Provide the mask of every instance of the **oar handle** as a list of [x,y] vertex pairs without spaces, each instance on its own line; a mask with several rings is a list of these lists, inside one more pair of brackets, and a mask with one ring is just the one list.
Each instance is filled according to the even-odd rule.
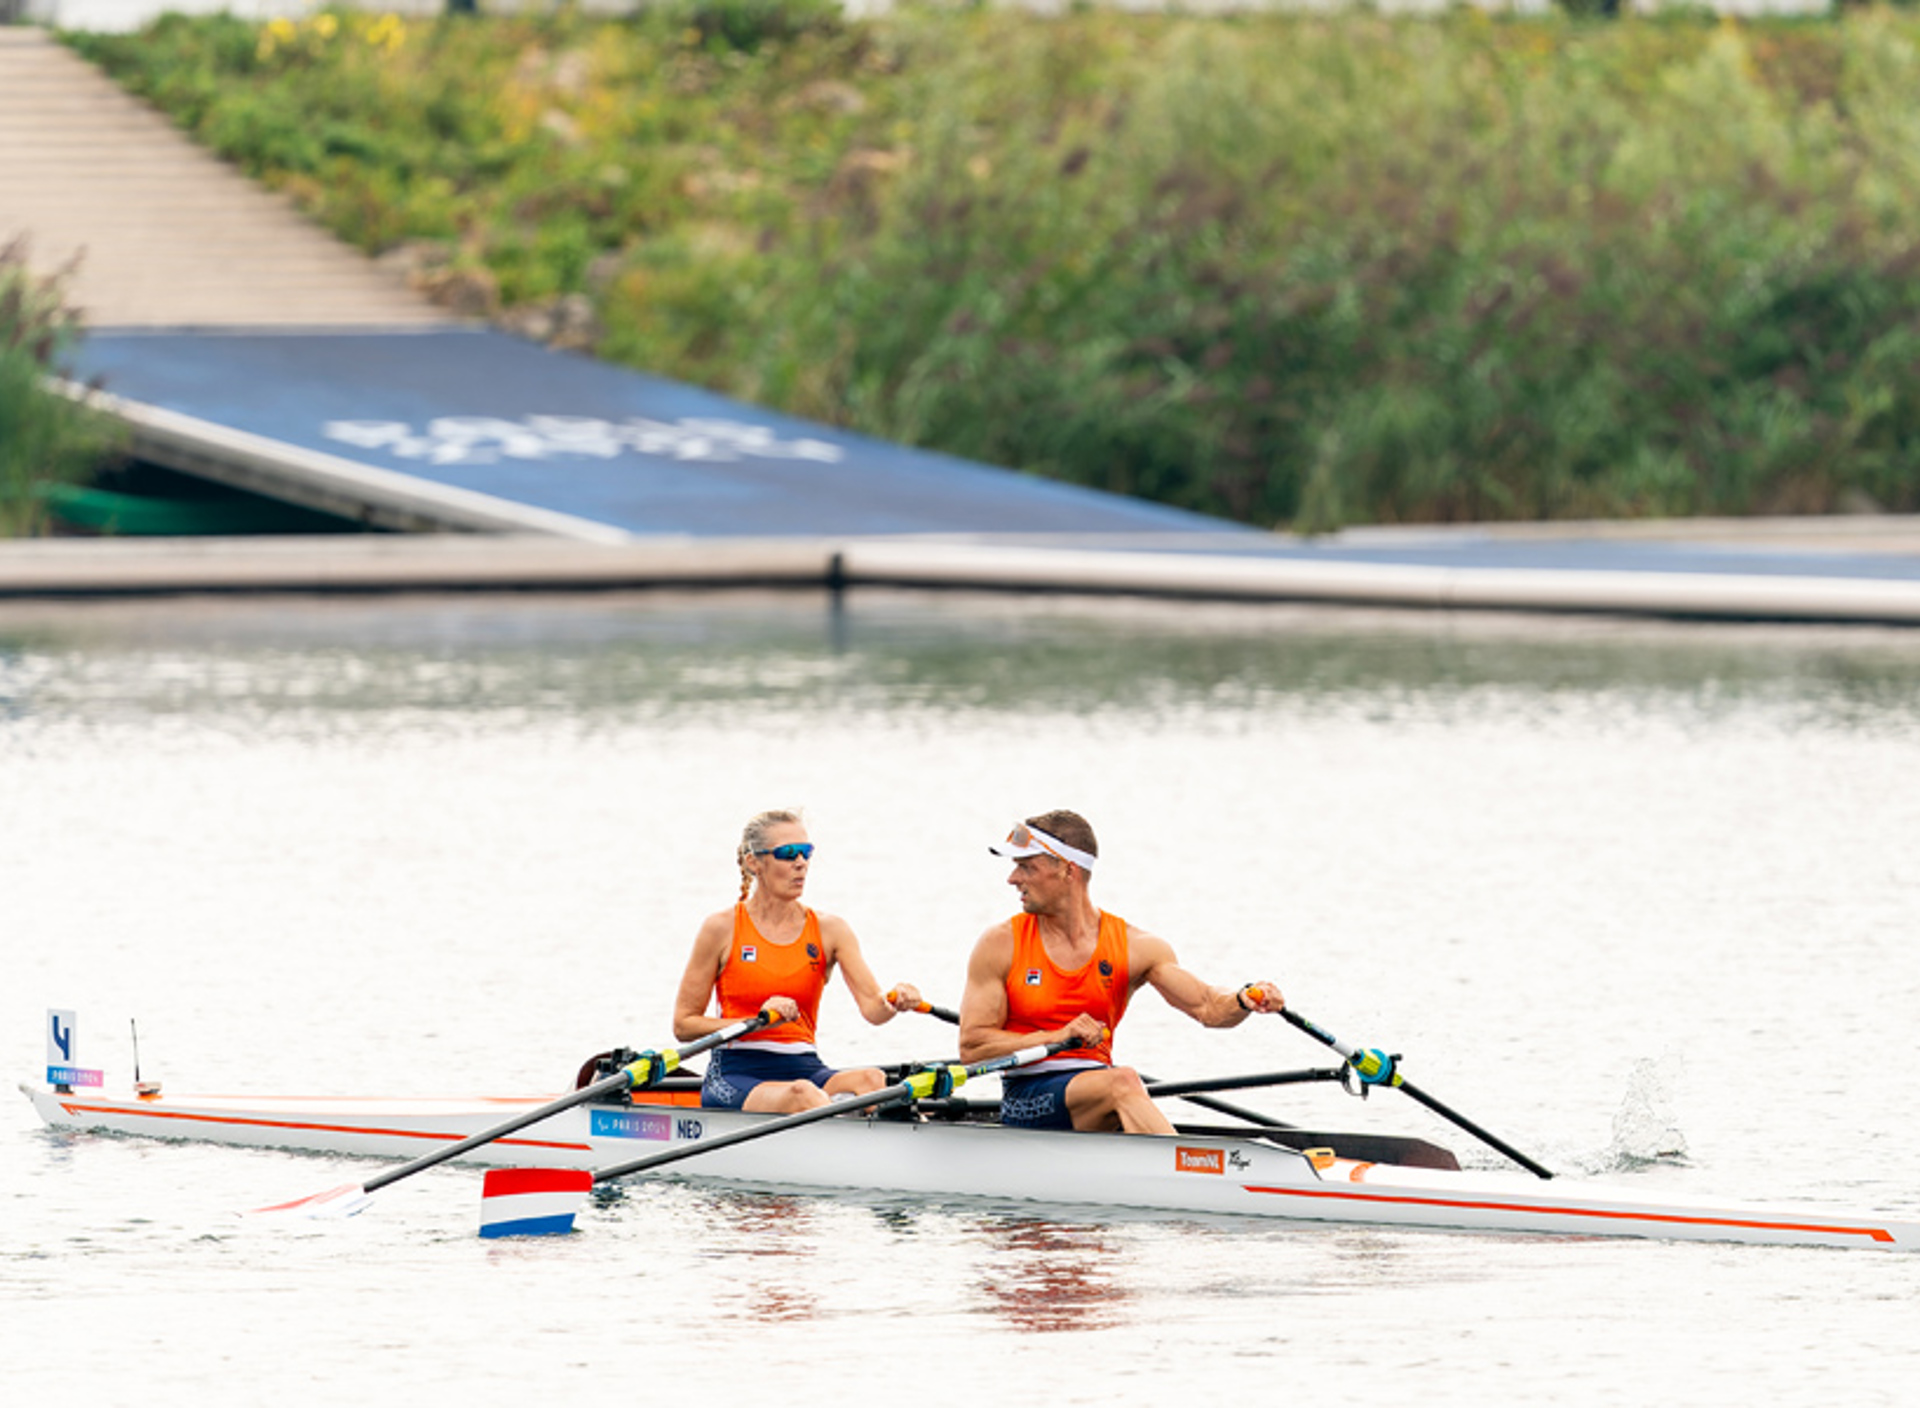
[[686,1058],[774,1024],[778,1019],[764,1011],[753,1018],[737,1022],[679,1048],[643,1056],[634,1063],[554,1101],[510,1119],[443,1148],[428,1153],[366,1181],[361,1190],[369,1194],[409,1176],[452,1159],[558,1113],[603,1096],[623,1092],[646,1081],[648,1062],[658,1059],[669,1072]]
[[971,1078],[1027,1065],[1081,1045],[1079,1038],[1071,1038],[965,1066],[953,1065],[919,1072],[880,1090],[777,1118],[710,1139],[689,1141],[679,1146],[595,1171],[594,1183],[608,1181],[769,1136],[843,1114],[878,1108],[901,1101],[928,1098],[957,1088]]
[[[958,1026],[960,1019],[956,1011],[923,1000],[913,1006],[914,1011],[930,1015],[944,1022]],[[895,992],[891,991],[887,995],[890,1001],[896,996]]]
[[[676,1070],[687,1058],[769,1026],[782,1024],[785,1018],[768,1009],[762,1009],[755,1017],[737,1022],[676,1048],[644,1053],[619,1071],[587,1088],[595,1090],[610,1088],[614,1092],[634,1088],[644,1088]],[[626,1085],[617,1084],[622,1075],[628,1080]]]
[[[1417,1101],[1542,1179],[1553,1179],[1553,1172],[1504,1141],[1407,1081],[1397,1068],[1397,1063],[1390,1063],[1383,1082],[1398,1088]],[[1379,1074],[1381,1058],[1374,1052],[1351,1047],[1290,1008],[1283,1008],[1280,1013],[1289,1023],[1338,1053],[1366,1077]]]

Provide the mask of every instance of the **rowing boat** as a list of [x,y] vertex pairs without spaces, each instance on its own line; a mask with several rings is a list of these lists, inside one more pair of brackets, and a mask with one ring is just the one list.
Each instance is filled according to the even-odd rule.
[[[965,1198],[1403,1227],[1582,1237],[1635,1237],[1914,1251],[1920,1248],[1920,1222],[1856,1211],[1716,1202],[1672,1193],[1465,1169],[1422,1141],[1355,1135],[1184,1126],[1172,1136],[1061,1133],[1005,1128],[956,1100],[941,1114],[842,1114],[765,1140],[741,1143],[673,1165],[673,1175],[790,1190],[860,1190],[920,1198]],[[49,1127],[375,1158],[413,1158],[550,1102],[546,1098],[362,1099],[106,1094],[20,1084]],[[696,1082],[678,1080],[625,1101],[574,1106],[470,1151],[463,1159],[480,1165],[610,1169],[648,1152],[719,1139],[773,1117],[699,1108]]]

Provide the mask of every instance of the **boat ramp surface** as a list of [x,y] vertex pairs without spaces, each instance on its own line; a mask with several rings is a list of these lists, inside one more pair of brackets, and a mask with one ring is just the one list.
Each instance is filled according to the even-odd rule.
[[908,587],[1748,619],[1920,624],[1920,524],[1897,517],[1362,530],[1310,541],[873,439],[484,329],[96,331],[80,347],[75,375],[102,388],[148,460],[401,533],[350,537],[24,545],[0,557],[0,593],[626,588],[655,586]]
[[1747,619],[1920,624],[1920,523],[1895,517],[1359,530],[1309,541],[873,439],[487,330],[443,327],[412,330],[139,329],[93,332],[80,348],[75,368],[130,426],[143,459],[398,532],[322,538],[47,541],[0,548],[0,594],[65,595],[143,592],[631,588],[653,586],[911,587]]
[[659,536],[786,538],[936,533],[1051,533],[1250,536],[1246,529],[1190,513],[893,444],[758,408],[706,391],[484,329],[444,329],[413,332],[122,332],[91,335],[80,349],[73,372],[107,391],[145,458],[393,529],[535,532],[605,544]]

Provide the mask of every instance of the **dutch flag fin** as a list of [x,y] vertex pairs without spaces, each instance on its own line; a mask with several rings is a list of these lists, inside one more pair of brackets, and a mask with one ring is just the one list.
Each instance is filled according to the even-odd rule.
[[576,1214],[593,1184],[592,1171],[568,1169],[504,1169],[488,1170],[484,1179],[479,1235],[484,1238],[549,1235],[572,1232]]

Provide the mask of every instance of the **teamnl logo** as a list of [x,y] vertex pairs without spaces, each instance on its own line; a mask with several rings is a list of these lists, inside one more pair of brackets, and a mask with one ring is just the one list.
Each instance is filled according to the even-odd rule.
[[1176,1171],[1183,1172],[1223,1175],[1225,1171],[1225,1155],[1223,1150],[1202,1148],[1190,1146],[1176,1146]]

